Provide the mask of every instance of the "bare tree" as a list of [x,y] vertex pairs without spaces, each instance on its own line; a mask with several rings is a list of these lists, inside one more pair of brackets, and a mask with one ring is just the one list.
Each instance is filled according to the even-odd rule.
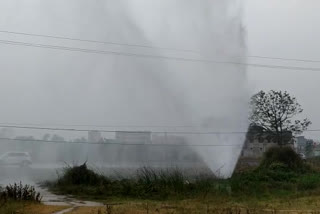
[[291,97],[289,93],[285,91],[284,92],[272,90],[268,92],[261,91],[256,94],[252,96],[250,104],[251,106],[251,113],[249,119],[252,125],[261,127],[263,132],[271,133],[279,145],[283,145],[287,143],[283,140],[285,136],[287,139],[288,134],[293,135],[301,134],[312,123],[306,118],[302,120],[295,119],[297,115],[303,112],[301,106],[297,101],[295,97]]

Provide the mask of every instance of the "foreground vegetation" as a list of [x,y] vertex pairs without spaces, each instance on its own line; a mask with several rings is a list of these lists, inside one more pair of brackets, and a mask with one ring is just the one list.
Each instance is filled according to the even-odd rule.
[[[220,188],[216,184],[217,179],[213,176],[205,175],[200,175],[191,179],[187,178],[179,169],[169,169],[163,170],[144,167],[138,170],[134,177],[128,178],[120,178],[114,179],[98,174],[87,168],[86,164],[83,165],[65,168],[62,176],[57,181],[46,183],[50,190],[56,193],[65,194],[69,194],[92,199],[119,198],[150,199],[159,200],[176,198],[179,199],[190,198],[208,192],[212,188]],[[222,181],[218,184],[221,185]]]
[[15,211],[20,210],[24,210],[25,206],[32,204],[38,204],[40,203],[42,198],[41,197],[40,193],[36,192],[34,187],[33,186],[19,184],[15,183],[16,184],[5,186],[6,187],[0,189],[0,213],[3,214],[10,213],[15,213]]
[[267,152],[259,167],[255,169],[235,174],[230,179],[220,179],[212,175],[201,175],[190,178],[181,171],[177,169],[158,170],[150,168],[142,168],[138,170],[134,177],[128,178],[115,179],[98,174],[87,168],[86,164],[79,166],[67,167],[57,181],[47,183],[51,191],[61,194],[70,194],[91,199],[126,200],[132,199],[137,200],[190,200],[194,199],[209,200],[215,198],[231,198],[235,201],[248,200],[252,198],[264,199],[305,196],[310,195],[320,195],[320,172],[314,169],[300,158],[292,149],[285,147],[281,148],[273,148]]
[[[187,176],[181,171],[177,169],[158,170],[150,168],[140,168],[134,176],[129,178],[112,178],[101,175],[87,168],[86,164],[66,168],[57,181],[47,183],[48,187],[54,192],[62,194],[71,194],[81,198],[98,200],[104,203],[105,207],[76,207],[69,213],[137,213],[238,213],[272,213],[276,210],[282,213],[290,213],[302,210],[312,213],[317,210],[320,204],[320,172],[312,167],[317,160],[313,160],[312,166],[300,158],[292,149],[285,148],[274,148],[267,152],[258,168],[235,174],[230,179],[219,179],[212,175],[201,175],[194,177]],[[41,199],[32,187],[15,184],[7,187],[8,191],[3,188],[2,192],[6,199],[6,203],[0,206],[0,213],[14,213],[14,211],[25,214],[41,213],[42,214],[51,213],[66,208],[45,206],[38,203]],[[19,196],[9,199],[9,195]],[[24,188],[28,192],[22,193]],[[28,196],[21,198],[22,194]]]

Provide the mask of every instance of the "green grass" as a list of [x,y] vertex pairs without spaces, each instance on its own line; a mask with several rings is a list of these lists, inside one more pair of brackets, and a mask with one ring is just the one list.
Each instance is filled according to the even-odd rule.
[[80,166],[67,167],[62,175],[57,181],[49,183],[49,189],[55,193],[64,194],[69,194],[84,198],[95,199],[117,198],[121,199],[176,200],[182,200],[199,198],[204,199],[219,197],[232,198],[235,200],[240,200],[255,197],[261,199],[292,197],[303,195],[320,194],[320,172],[312,169],[309,165],[302,161],[298,155],[289,148],[284,147],[271,149],[266,154],[259,167],[256,169],[234,174],[230,179],[219,179],[212,175],[200,175],[192,178],[185,176],[183,172],[178,169],[156,169],[145,167],[138,170],[135,175],[129,179],[120,178],[114,179],[98,174],[91,170],[84,164]]
[[220,191],[225,187],[225,182],[221,182],[212,175],[211,176],[200,175],[191,179],[186,176],[178,169],[155,169],[146,167],[138,169],[135,175],[129,179],[124,178],[114,179],[100,175],[89,169],[88,169],[85,164],[80,166],[68,167],[65,169],[63,175],[53,182],[47,182],[46,184],[49,188],[52,191],[59,194],[71,194],[79,197],[94,198],[94,199],[115,197],[120,198],[129,198],[146,199],[163,200],[173,198],[190,198],[197,195],[207,194],[213,190]]
[[281,197],[300,194],[302,192],[306,193],[308,192],[313,193],[320,188],[320,173],[314,172],[300,173],[280,167],[273,168],[259,168],[254,170],[233,175],[230,179],[218,179],[213,176],[200,176],[190,179],[177,169],[171,170],[157,170],[150,168],[142,168],[138,170],[135,176],[129,179],[113,179],[99,175],[96,183],[90,183],[72,184],[72,182],[66,181],[63,177],[57,181],[49,183],[49,189],[54,192],[60,194],[69,194],[84,198],[96,199],[115,198],[143,199],[160,200],[177,200],[197,198],[224,197],[240,198],[253,196],[261,198],[276,197]]

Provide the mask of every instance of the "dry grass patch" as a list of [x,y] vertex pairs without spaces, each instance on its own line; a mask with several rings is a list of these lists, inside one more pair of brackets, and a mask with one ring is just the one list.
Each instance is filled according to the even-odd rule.
[[31,204],[26,206],[22,209],[18,211],[18,213],[25,214],[50,214],[61,211],[70,207],[65,206],[53,206],[38,204]]
[[71,211],[66,213],[67,214],[104,214],[106,213],[106,209],[103,207],[77,207]]

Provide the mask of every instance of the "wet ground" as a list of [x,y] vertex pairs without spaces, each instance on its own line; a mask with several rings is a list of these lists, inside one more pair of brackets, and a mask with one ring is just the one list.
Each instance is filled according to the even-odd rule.
[[42,202],[47,205],[64,206],[69,206],[73,208],[80,206],[102,206],[102,204],[93,202],[83,201],[77,200],[69,196],[59,196],[51,193],[45,189],[41,188],[38,184],[43,181],[52,180],[58,177],[59,172],[63,166],[61,165],[36,164],[29,167],[9,166],[2,166],[0,169],[0,185],[3,186],[10,184],[22,182],[23,186],[25,184],[31,185],[36,187],[36,191],[40,192],[42,196]]
[[[33,164],[29,167],[11,166],[0,166],[0,185],[3,186],[10,184],[18,183],[22,182],[23,185],[28,184],[36,187],[36,191],[40,192],[43,198],[42,199],[43,204],[51,206],[65,206],[66,209],[55,214],[60,214],[72,212],[78,213],[77,212],[84,207],[92,207],[92,209],[98,209],[105,206],[103,204],[94,202],[78,200],[70,196],[62,196],[53,194],[46,190],[40,187],[39,183],[50,180],[55,180],[61,174],[64,167],[66,167],[66,164]],[[97,172],[102,174],[116,177],[121,175],[121,177],[131,176],[136,173],[139,166],[123,167],[116,166],[98,165],[89,165],[90,168],[92,168]],[[189,172],[197,172],[192,169],[190,169]]]

